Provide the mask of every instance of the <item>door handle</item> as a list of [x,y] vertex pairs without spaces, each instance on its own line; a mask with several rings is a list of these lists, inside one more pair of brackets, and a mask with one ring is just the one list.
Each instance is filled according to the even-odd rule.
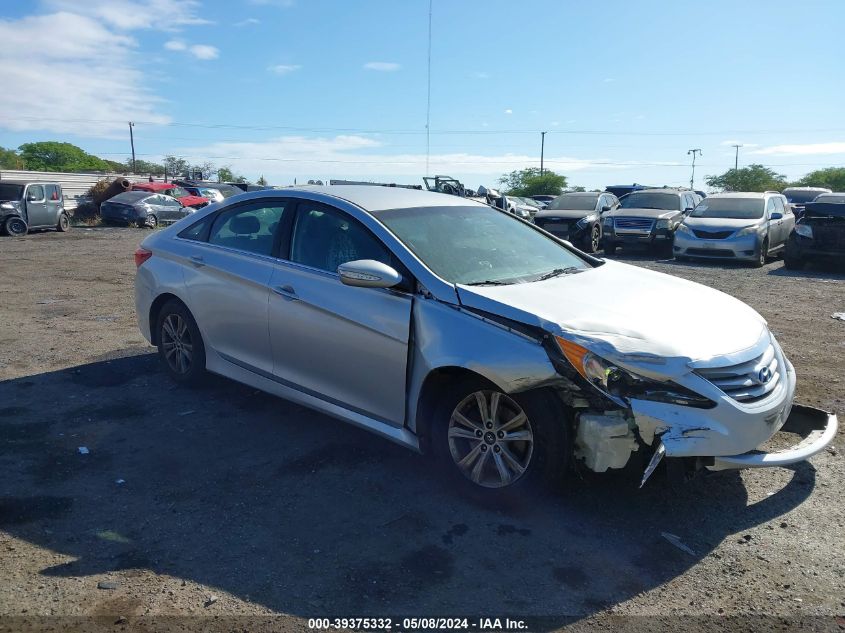
[[192,263],[200,267],[205,265],[203,256],[198,256],[194,255],[196,256],[190,256],[189,258]]
[[276,286],[272,288],[273,292],[289,300],[298,300],[296,293],[292,286],[288,285],[283,286]]

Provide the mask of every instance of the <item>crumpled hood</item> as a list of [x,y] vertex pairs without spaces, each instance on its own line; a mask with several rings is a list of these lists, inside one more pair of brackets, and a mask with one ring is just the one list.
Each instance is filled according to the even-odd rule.
[[617,262],[608,261],[599,267],[543,281],[503,286],[456,286],[461,304],[569,337],[602,355],[630,365],[664,363],[670,359],[701,360],[738,352],[757,344],[766,327],[766,322],[757,312],[737,299],[714,289],[673,276]]

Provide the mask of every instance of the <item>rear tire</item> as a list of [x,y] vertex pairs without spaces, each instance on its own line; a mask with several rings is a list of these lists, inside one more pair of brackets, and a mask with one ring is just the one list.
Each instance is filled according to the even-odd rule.
[[21,237],[26,235],[28,231],[28,227],[25,221],[21,218],[17,216],[13,216],[6,219],[4,226],[6,234],[12,237]]
[[158,353],[169,376],[179,384],[194,385],[200,383],[205,376],[205,353],[203,340],[195,321],[187,307],[179,301],[171,300],[164,305],[159,314],[156,325]]
[[158,223],[157,217],[153,214],[147,214],[145,221],[141,224],[141,228],[147,228],[154,229],[157,227]]
[[519,394],[506,394],[493,385],[479,378],[469,377],[456,382],[440,393],[431,432],[432,451],[442,470],[453,483],[465,492],[482,500],[497,503],[513,499],[529,490],[535,490],[543,483],[560,484],[565,476],[571,453],[568,422],[562,406],[552,394],[541,390]]
[[64,212],[60,214],[56,228],[60,232],[66,232],[70,227],[68,215]]

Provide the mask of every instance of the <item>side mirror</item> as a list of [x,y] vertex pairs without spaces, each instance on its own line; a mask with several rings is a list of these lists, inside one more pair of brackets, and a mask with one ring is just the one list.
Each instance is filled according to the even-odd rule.
[[783,214],[779,212],[775,212],[771,214],[771,220],[778,220],[783,218]]
[[684,213],[687,214],[691,213],[694,209],[694,207],[686,207],[688,208],[684,209]]
[[344,285],[360,287],[379,288],[390,288],[396,286],[402,281],[402,277],[395,269],[388,265],[374,260],[355,260],[340,265],[337,270],[341,281]]
[[604,213],[610,211],[612,207],[607,205],[603,206],[602,206],[600,210],[600,213]]

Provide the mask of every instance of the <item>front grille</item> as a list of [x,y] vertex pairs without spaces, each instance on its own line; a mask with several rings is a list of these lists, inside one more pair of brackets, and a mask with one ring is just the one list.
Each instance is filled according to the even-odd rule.
[[735,257],[734,251],[726,249],[714,249],[692,248],[688,248],[685,254],[692,256],[717,257],[724,257],[726,258]]
[[[780,383],[782,369],[774,345],[770,343],[763,353],[752,359],[738,364],[721,367],[701,368],[697,369],[698,374],[709,381],[733,399],[745,403],[756,402],[768,396]],[[765,367],[768,371],[768,380],[762,380],[766,376],[761,376]]]
[[731,236],[735,232],[730,230],[724,231],[709,231],[698,229],[692,229],[693,233],[698,237],[704,239],[725,239]]
[[614,219],[614,224],[616,232],[623,233],[643,233],[647,234],[651,232],[655,222],[653,219],[630,217],[618,217]]
[[845,250],[845,222],[841,222],[836,225],[813,225],[814,240],[817,246],[821,248],[835,250]]

